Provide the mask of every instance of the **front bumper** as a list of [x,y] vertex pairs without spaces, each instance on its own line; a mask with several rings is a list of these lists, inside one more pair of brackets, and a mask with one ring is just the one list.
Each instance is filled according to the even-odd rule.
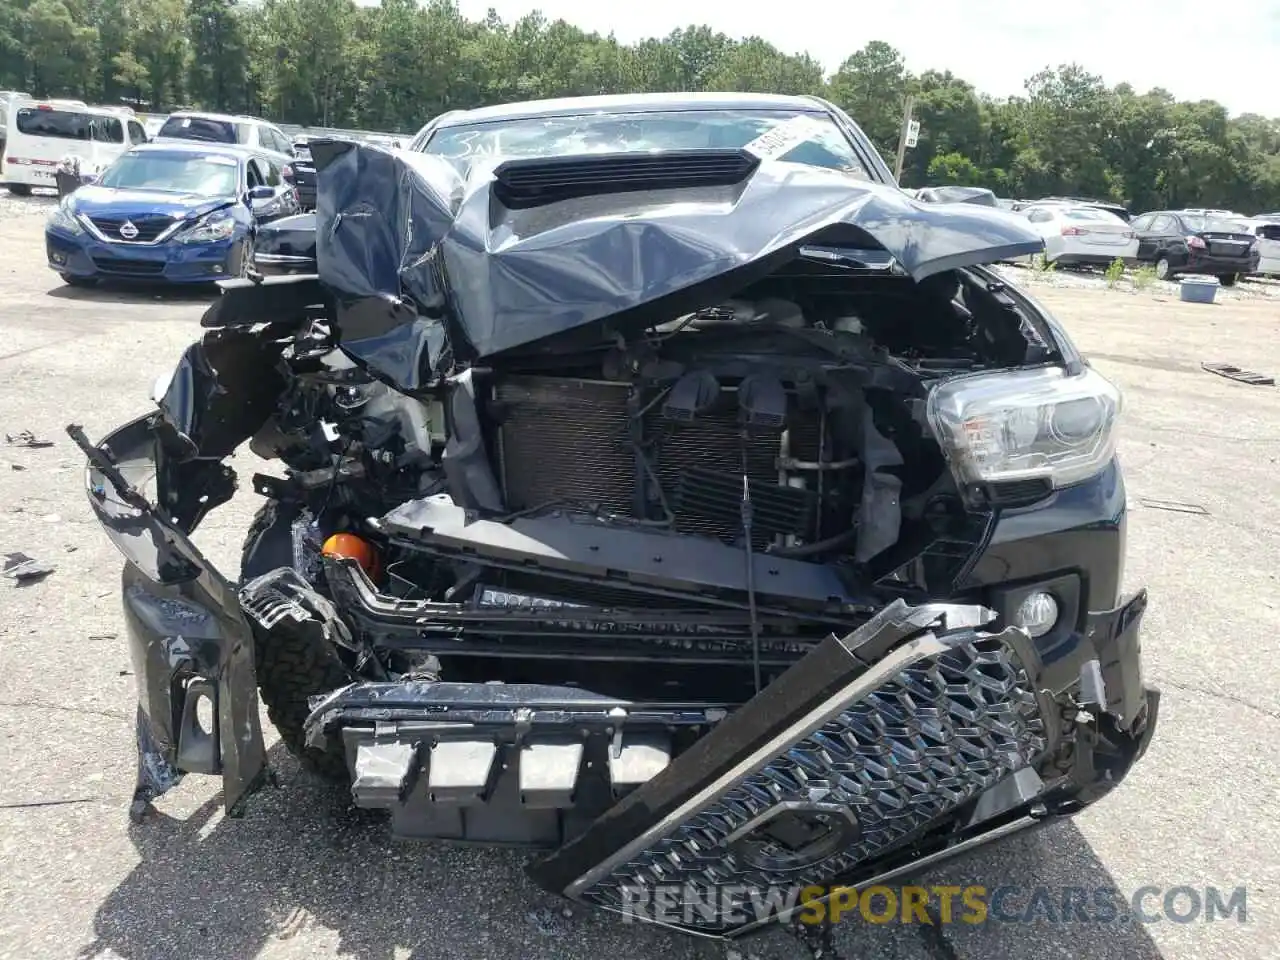
[[48,266],[60,274],[74,277],[188,283],[210,283],[236,275],[241,246],[248,241],[247,235],[211,243],[113,244],[100,242],[87,234],[73,236],[61,230],[48,229],[45,234]]
[[[1084,615],[1071,638],[1046,650],[980,604],[892,602],[854,629],[816,644],[783,664],[780,676],[744,704],[636,702],[565,687],[410,680],[354,683],[316,699],[306,728],[310,744],[344,751],[357,806],[388,811],[400,836],[542,847],[549,851],[529,869],[539,885],[578,901],[707,936],[732,937],[788,915],[787,898],[768,900],[770,890],[863,884],[1084,807],[1115,787],[1144,752],[1154,732],[1160,697],[1142,677],[1139,638],[1146,594],[1113,609]],[[132,484],[148,469],[174,478],[189,462],[168,461],[155,418],[141,418],[86,451],[93,460],[87,476],[91,506],[126,559],[124,609],[139,691],[137,815],[187,773],[221,774],[227,807],[234,811],[266,773],[254,672],[254,631],[324,615],[324,605],[301,602],[306,582],[275,570],[236,590],[201,556],[186,535],[202,515],[230,495],[226,474],[181,476],[190,503],[171,507],[173,521],[117,486],[112,470]],[[420,609],[357,590],[340,596],[346,618],[378,618],[385,631],[424,625]],[[698,906],[670,916],[633,911],[636,893],[662,888]],[[207,732],[195,720],[200,699],[210,701],[218,722]],[[765,913],[744,908],[753,890],[772,904]]]

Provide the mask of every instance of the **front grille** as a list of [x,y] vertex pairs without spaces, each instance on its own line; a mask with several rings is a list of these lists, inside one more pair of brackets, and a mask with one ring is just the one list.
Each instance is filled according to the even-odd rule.
[[93,261],[98,270],[104,273],[122,276],[139,277],[151,277],[163,275],[165,266],[165,261],[118,258],[104,258],[94,257]]
[[[148,216],[111,218],[105,217],[90,217],[91,221],[101,234],[109,240],[139,243],[148,243],[154,241],[173,224],[174,218],[162,215]],[[133,237],[124,237],[120,231],[126,222],[132,223],[138,234]]]
[[[767,891],[833,882],[923,832],[1004,778],[1035,763],[1047,750],[1048,741],[1035,690],[1021,657],[1004,635],[986,636],[971,633],[940,651],[914,659],[817,728],[780,748],[773,757],[685,815],[667,832],[578,890],[581,900],[625,913],[637,893],[665,885],[695,903],[681,923],[705,933],[724,933],[744,924],[745,890]],[[829,845],[802,835],[801,813],[820,823],[824,816],[834,833]],[[809,855],[795,855],[797,838]]]

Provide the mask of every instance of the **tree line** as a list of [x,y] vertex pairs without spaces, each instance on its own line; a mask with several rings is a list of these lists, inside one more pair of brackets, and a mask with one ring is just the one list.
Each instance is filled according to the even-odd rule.
[[734,39],[704,26],[691,26],[631,45],[534,14],[508,24],[492,12],[481,21],[463,17],[452,0],[384,0],[376,7],[347,0],[0,0],[0,88],[23,90],[38,96],[62,95],[162,112],[181,106],[260,115],[282,122],[410,133],[442,111],[515,100],[618,92],[732,90],[821,95],[840,105],[862,125],[887,158],[895,155],[904,99],[910,93],[921,128],[918,146],[908,151],[902,180],[907,187],[949,183],[988,187],[1001,196],[1081,195],[1122,201],[1136,210],[1188,206],[1220,207],[1249,212],[1280,210],[1280,120],[1250,114],[1234,117],[1217,101],[1179,101],[1162,88],[1140,93],[1124,83],[1111,87],[1076,64],[1046,69],[1027,80],[1023,96],[992,98],[949,72],[910,73],[894,47],[874,40],[855,52],[829,77],[811,56],[783,52],[761,37]]

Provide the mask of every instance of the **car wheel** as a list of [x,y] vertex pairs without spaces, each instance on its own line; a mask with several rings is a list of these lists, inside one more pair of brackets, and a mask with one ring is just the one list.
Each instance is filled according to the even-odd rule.
[[97,285],[97,278],[87,277],[82,277],[64,274],[61,274],[61,279],[70,286],[77,287],[92,287]]
[[[305,769],[323,779],[335,782],[350,782],[340,741],[332,738],[329,750],[318,749],[306,743],[305,721],[311,713],[310,698],[327,693],[349,683],[350,679],[337,659],[321,640],[309,632],[294,630],[285,622],[267,632],[254,622],[255,664],[259,690],[270,719],[288,750]],[[248,579],[258,573],[252,562],[254,545],[260,536],[277,523],[277,503],[269,499],[259,510],[247,534],[242,551],[242,579]]]
[[1230,287],[1235,285],[1239,276],[1238,274],[1229,274],[1227,275],[1222,275],[1218,277],[1220,284],[1224,287]]
[[1167,258],[1161,257],[1156,261],[1155,268],[1156,275],[1158,279],[1165,280],[1170,279],[1171,275],[1171,266]]
[[19,197],[29,197],[31,194],[31,187],[27,185],[17,184],[9,184],[7,187],[8,192],[13,195]]

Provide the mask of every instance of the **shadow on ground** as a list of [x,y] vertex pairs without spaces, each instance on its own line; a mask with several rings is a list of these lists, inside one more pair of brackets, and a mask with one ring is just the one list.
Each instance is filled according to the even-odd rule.
[[[537,889],[522,873],[528,854],[495,848],[395,843],[380,820],[350,806],[344,793],[305,776],[277,747],[272,754],[282,785],[255,796],[243,820],[223,819],[218,795],[182,821],[158,813],[129,831],[142,861],[99,907],[94,922],[95,940],[81,956],[107,955],[132,960],[210,957],[294,956],[313,957],[318,950],[368,960],[486,957],[706,960],[727,955],[723,945],[640,925],[575,905]],[[912,960],[949,960],[962,956],[1046,956],[1046,937],[1081,946],[1083,955],[1158,960],[1160,955],[1141,927],[1117,926],[1095,932],[1113,938],[1101,950],[1083,949],[1096,941],[1092,933],[1011,923],[995,932],[990,955],[984,941],[994,936],[985,926],[967,930],[869,925],[856,916],[834,931],[835,960],[892,956]],[[923,883],[960,883],[960,873],[986,885],[1051,883],[1068,864],[1074,876],[1060,882],[1089,887],[1110,885],[1108,875],[1074,826],[1066,824],[1005,841],[986,866],[972,859],[924,878]],[[733,946],[744,956],[800,958],[810,954],[800,940],[776,930]],[[1009,873],[1011,863],[1016,876],[993,881],[990,872]]]
[[175,284],[169,285],[130,283],[119,281],[101,281],[91,286],[76,286],[61,284],[50,289],[47,296],[60,299],[90,302],[152,304],[158,302],[197,303],[214,301],[220,294],[216,284]]

